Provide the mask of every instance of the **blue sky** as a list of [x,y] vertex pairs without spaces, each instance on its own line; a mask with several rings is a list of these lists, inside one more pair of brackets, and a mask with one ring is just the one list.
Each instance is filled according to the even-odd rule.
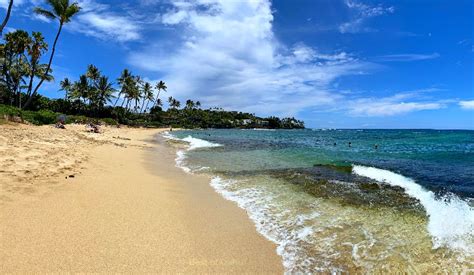
[[[65,77],[76,80],[89,64],[97,65],[105,74],[116,80],[122,69],[127,68],[151,81],[165,80],[169,89],[166,96],[171,95],[183,101],[189,98],[201,101],[205,107],[222,107],[226,109],[246,111],[262,115],[294,116],[305,121],[308,127],[325,128],[443,128],[474,129],[473,59],[474,55],[473,26],[473,2],[468,0],[445,1],[431,0],[374,1],[364,0],[164,0],[133,0],[129,1],[81,0],[82,11],[66,28],[60,39],[53,67],[56,81],[45,85],[42,94],[52,97],[61,97],[58,87],[59,81]],[[20,29],[43,32],[51,45],[58,24],[31,14],[32,7],[45,4],[40,0],[17,0],[7,30]],[[0,0],[0,6],[5,7],[7,0]]]

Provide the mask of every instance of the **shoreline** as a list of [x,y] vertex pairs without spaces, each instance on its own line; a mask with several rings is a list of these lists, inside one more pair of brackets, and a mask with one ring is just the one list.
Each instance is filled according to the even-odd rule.
[[[0,272],[96,272],[250,272],[283,273],[282,259],[276,254],[276,245],[257,233],[255,226],[243,210],[214,191],[210,185],[207,177],[187,174],[174,164],[175,153],[174,149],[152,139],[163,130],[119,129],[106,128],[110,133],[96,135],[80,133],[81,126],[68,126],[67,131],[77,131],[70,135],[57,129],[21,125],[20,135],[28,134],[31,142],[25,144],[35,149],[38,143],[51,143],[47,150],[39,151],[37,156],[70,161],[62,167],[53,162],[51,166],[41,163],[37,171],[31,168],[22,178],[12,172],[20,163],[13,163],[10,170],[0,172],[2,174],[10,173],[9,182],[1,182],[0,219],[5,222],[0,225]],[[10,126],[1,126],[0,150],[15,150],[2,135],[8,132]],[[25,191],[20,187],[26,183],[35,183]],[[74,147],[72,152],[64,151],[62,145]],[[35,132],[45,132],[42,138],[35,136]],[[25,165],[34,158],[28,155],[25,159]],[[28,178],[28,174],[33,174],[33,182]],[[41,169],[49,173],[43,177]],[[53,140],[40,140],[47,137]],[[55,148],[60,148],[57,155]],[[19,182],[12,182],[16,177]],[[78,156],[83,158],[76,162]]]

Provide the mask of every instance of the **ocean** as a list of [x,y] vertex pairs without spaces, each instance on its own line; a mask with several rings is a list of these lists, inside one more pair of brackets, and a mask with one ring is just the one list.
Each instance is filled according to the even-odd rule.
[[163,134],[177,150],[176,165],[189,173],[204,173],[211,176],[210,185],[226,199],[233,201],[246,211],[260,233],[278,245],[277,253],[281,256],[287,273],[330,272],[470,272],[474,270],[474,131],[407,130],[193,130],[177,131]]

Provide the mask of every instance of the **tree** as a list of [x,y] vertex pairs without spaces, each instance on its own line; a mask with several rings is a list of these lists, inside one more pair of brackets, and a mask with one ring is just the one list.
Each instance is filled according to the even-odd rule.
[[[28,62],[25,53],[28,46],[31,42],[31,39],[26,31],[18,30],[7,34],[5,37],[6,42],[3,49],[4,53],[2,72],[3,81],[9,93],[10,103],[12,106],[14,102],[16,93],[18,103],[21,99],[21,85],[25,83],[24,77],[28,75],[29,72],[28,67]],[[21,103],[17,104],[21,107]]]
[[[81,10],[80,6],[76,3],[69,4],[69,0],[47,0],[47,3],[52,7],[52,11],[46,10],[37,6],[34,11],[38,14],[46,17],[50,19],[59,21],[59,28],[53,44],[51,55],[46,69],[45,71],[45,75],[50,71],[57,43],[62,30],[64,24],[69,23],[72,17],[77,14]],[[45,79],[43,76],[40,81],[26,102],[25,107],[32,103],[31,102],[34,96],[38,91]]]
[[6,15],[1,25],[0,26],[0,36],[4,35],[3,34],[3,31],[10,17],[12,8],[13,6],[13,0],[10,0],[9,3],[7,10]]
[[3,92],[6,92],[7,99],[13,105],[14,101],[18,107],[21,108],[22,98],[24,94],[22,90],[26,88],[29,92],[35,78],[43,78],[47,81],[51,81],[52,77],[46,69],[46,65],[39,63],[41,55],[47,50],[47,46],[41,34],[37,32],[33,32],[31,37],[26,31],[18,30],[5,35],[5,44],[0,47],[1,55],[1,70],[0,83],[3,87]]
[[79,80],[74,82],[72,89],[71,98],[80,100],[82,99],[85,104],[88,102],[86,102],[89,98],[90,92],[90,88],[87,77],[86,75],[80,75]]
[[135,80],[133,85],[132,88],[131,98],[133,99],[135,103],[134,107],[134,111],[137,112],[139,111],[139,104],[142,97],[142,93],[143,91],[142,89],[143,85],[143,81],[141,77],[139,76],[135,76],[134,79]]
[[189,109],[193,109],[195,108],[195,104],[194,101],[193,101],[189,99],[186,101],[186,107],[184,108]]
[[73,85],[68,78],[66,78],[60,82],[60,86],[61,88],[60,90],[65,92],[65,95],[64,99],[66,100],[70,99],[70,95]]
[[38,70],[42,66],[38,64],[41,56],[43,54],[47,51],[48,46],[46,42],[45,43],[44,38],[41,33],[37,32],[33,32],[32,34],[33,38],[31,45],[27,49],[29,54],[31,58],[30,63],[31,69],[30,76],[30,80],[28,85],[27,96],[30,96],[32,91],[34,79],[38,72]]
[[[125,94],[126,87],[126,83],[131,76],[132,76],[129,70],[128,69],[124,69],[121,74],[121,76],[117,79],[118,83],[121,87],[116,100],[114,104],[115,107],[117,103],[121,96],[121,95]],[[123,102],[122,103],[123,105]]]
[[181,105],[181,103],[177,100],[174,98],[170,96],[168,99],[169,104],[172,109],[178,109]]
[[115,89],[113,88],[113,84],[108,81],[108,77],[104,76],[100,76],[98,80],[95,89],[96,87],[97,95],[97,101],[96,103],[98,107],[104,107],[107,102],[110,102],[113,97],[114,92],[115,94]]
[[101,74],[99,69],[94,65],[90,64],[88,66],[86,74],[87,78],[91,80],[91,85],[96,85],[98,81],[101,77]]
[[[154,100],[153,88],[151,84],[149,82],[145,82],[145,83],[142,88],[142,95],[144,99],[143,102],[141,110],[141,114],[142,113],[147,110],[149,102]],[[145,103],[146,101],[146,105],[145,107]]]
[[165,91],[165,92],[167,91],[167,87],[165,83],[166,82],[160,81],[159,81],[156,86],[155,88],[156,88],[158,92],[157,95],[154,106],[156,106],[160,95],[161,90]]

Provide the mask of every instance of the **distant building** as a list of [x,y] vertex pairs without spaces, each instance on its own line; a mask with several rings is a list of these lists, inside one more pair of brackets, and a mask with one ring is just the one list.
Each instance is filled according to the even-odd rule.
[[248,125],[252,123],[252,120],[250,119],[243,119],[242,121],[242,125]]

